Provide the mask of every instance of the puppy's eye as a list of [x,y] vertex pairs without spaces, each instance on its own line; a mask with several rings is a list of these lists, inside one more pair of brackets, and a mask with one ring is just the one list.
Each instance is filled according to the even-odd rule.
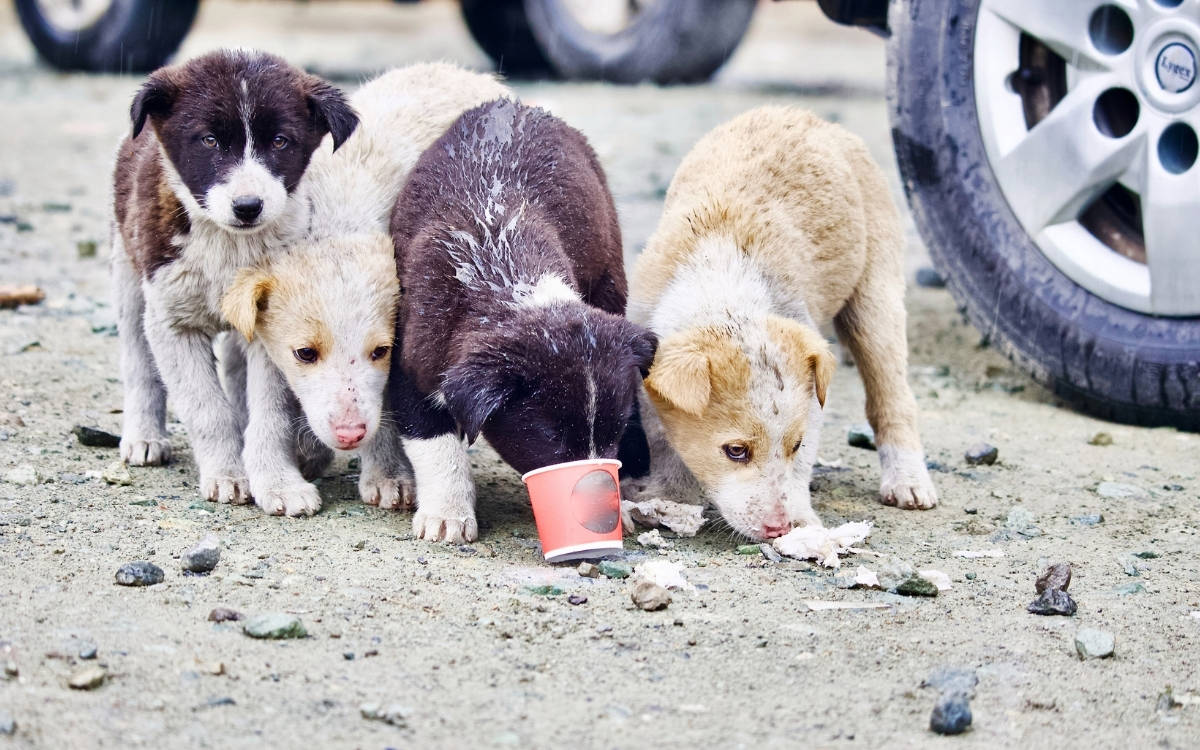
[[303,363],[310,364],[316,362],[319,356],[317,350],[307,347],[295,349],[293,353],[296,359]]
[[372,351],[370,355],[372,361],[377,361],[385,357],[389,354],[391,347],[387,346],[379,346]]
[[281,150],[286,148],[290,143],[289,139],[282,135],[278,135],[273,138],[272,147],[276,150]]
[[739,463],[748,463],[751,457],[751,451],[748,446],[740,443],[731,443],[723,446],[723,450],[727,458],[732,461]]
[[204,146],[211,149],[218,147],[219,143],[216,137],[211,134],[205,134],[200,140]]
[[803,445],[803,437],[802,439],[797,440],[792,448],[792,453],[798,452]]

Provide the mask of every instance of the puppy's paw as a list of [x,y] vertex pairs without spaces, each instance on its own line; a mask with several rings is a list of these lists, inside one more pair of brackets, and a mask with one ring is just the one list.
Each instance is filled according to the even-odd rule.
[[454,544],[461,544],[477,540],[478,536],[478,527],[473,512],[465,516],[451,517],[445,517],[418,509],[413,518],[413,525],[414,535],[418,538],[433,542],[443,541]]
[[150,466],[163,465],[169,462],[171,457],[171,448],[168,438],[152,438],[142,439],[134,437],[127,438],[123,436],[120,442],[120,456],[130,466]]
[[321,497],[316,486],[306,482],[299,482],[271,487],[255,495],[255,502],[263,511],[271,515],[303,516],[311,516],[321,509]]
[[883,504],[904,509],[930,509],[936,506],[938,501],[937,492],[926,467],[923,454],[919,451],[902,451],[883,446],[879,448],[882,471],[880,498]]
[[415,503],[415,485],[410,477],[385,477],[369,478],[364,476],[360,479],[358,487],[361,499],[365,504],[374,505],[386,510],[411,510]]
[[213,502],[240,505],[248,503],[252,499],[247,478],[243,476],[209,475],[202,473],[200,482],[201,494],[205,499]]

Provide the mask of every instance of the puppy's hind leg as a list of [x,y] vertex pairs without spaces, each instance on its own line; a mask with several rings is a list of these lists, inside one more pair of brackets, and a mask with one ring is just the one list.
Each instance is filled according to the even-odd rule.
[[130,465],[162,465],[170,460],[171,448],[166,428],[166,392],[144,331],[145,303],[140,279],[125,250],[119,233],[114,229],[112,233],[112,258],[111,273],[117,309],[121,375],[124,391],[123,422],[120,450],[121,458]]
[[928,509],[937,505],[937,493],[927,470],[917,424],[917,404],[907,381],[907,346],[902,278],[896,260],[881,267],[868,268],[859,287],[835,320],[838,337],[851,351],[862,378],[866,394],[867,417],[875,433],[882,473],[880,496],[882,503],[908,509]]

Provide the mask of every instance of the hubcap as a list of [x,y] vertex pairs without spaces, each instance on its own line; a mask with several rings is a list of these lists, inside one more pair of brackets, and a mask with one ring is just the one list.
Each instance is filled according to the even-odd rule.
[[1200,315],[1200,167],[1197,163],[1200,111],[1200,0],[981,0],[974,44],[975,97],[985,152],[1004,197],[1025,230],[1045,256],[1074,281],[1107,301],[1144,313],[1183,316]]
[[102,17],[112,4],[113,0],[37,0],[37,6],[43,18],[54,27],[65,32],[79,32],[91,27]]

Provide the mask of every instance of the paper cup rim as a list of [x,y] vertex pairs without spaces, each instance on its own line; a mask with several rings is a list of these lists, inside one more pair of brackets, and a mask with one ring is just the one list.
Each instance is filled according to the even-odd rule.
[[602,540],[560,547],[542,554],[547,562],[557,562],[559,558],[581,552],[596,551],[598,555],[607,554],[613,550],[623,550],[623,540]]
[[532,470],[522,475],[522,481],[525,482],[531,477],[539,474],[561,469],[587,465],[612,465],[619,469],[621,468],[622,462],[616,459],[583,459],[568,462],[558,463]]

